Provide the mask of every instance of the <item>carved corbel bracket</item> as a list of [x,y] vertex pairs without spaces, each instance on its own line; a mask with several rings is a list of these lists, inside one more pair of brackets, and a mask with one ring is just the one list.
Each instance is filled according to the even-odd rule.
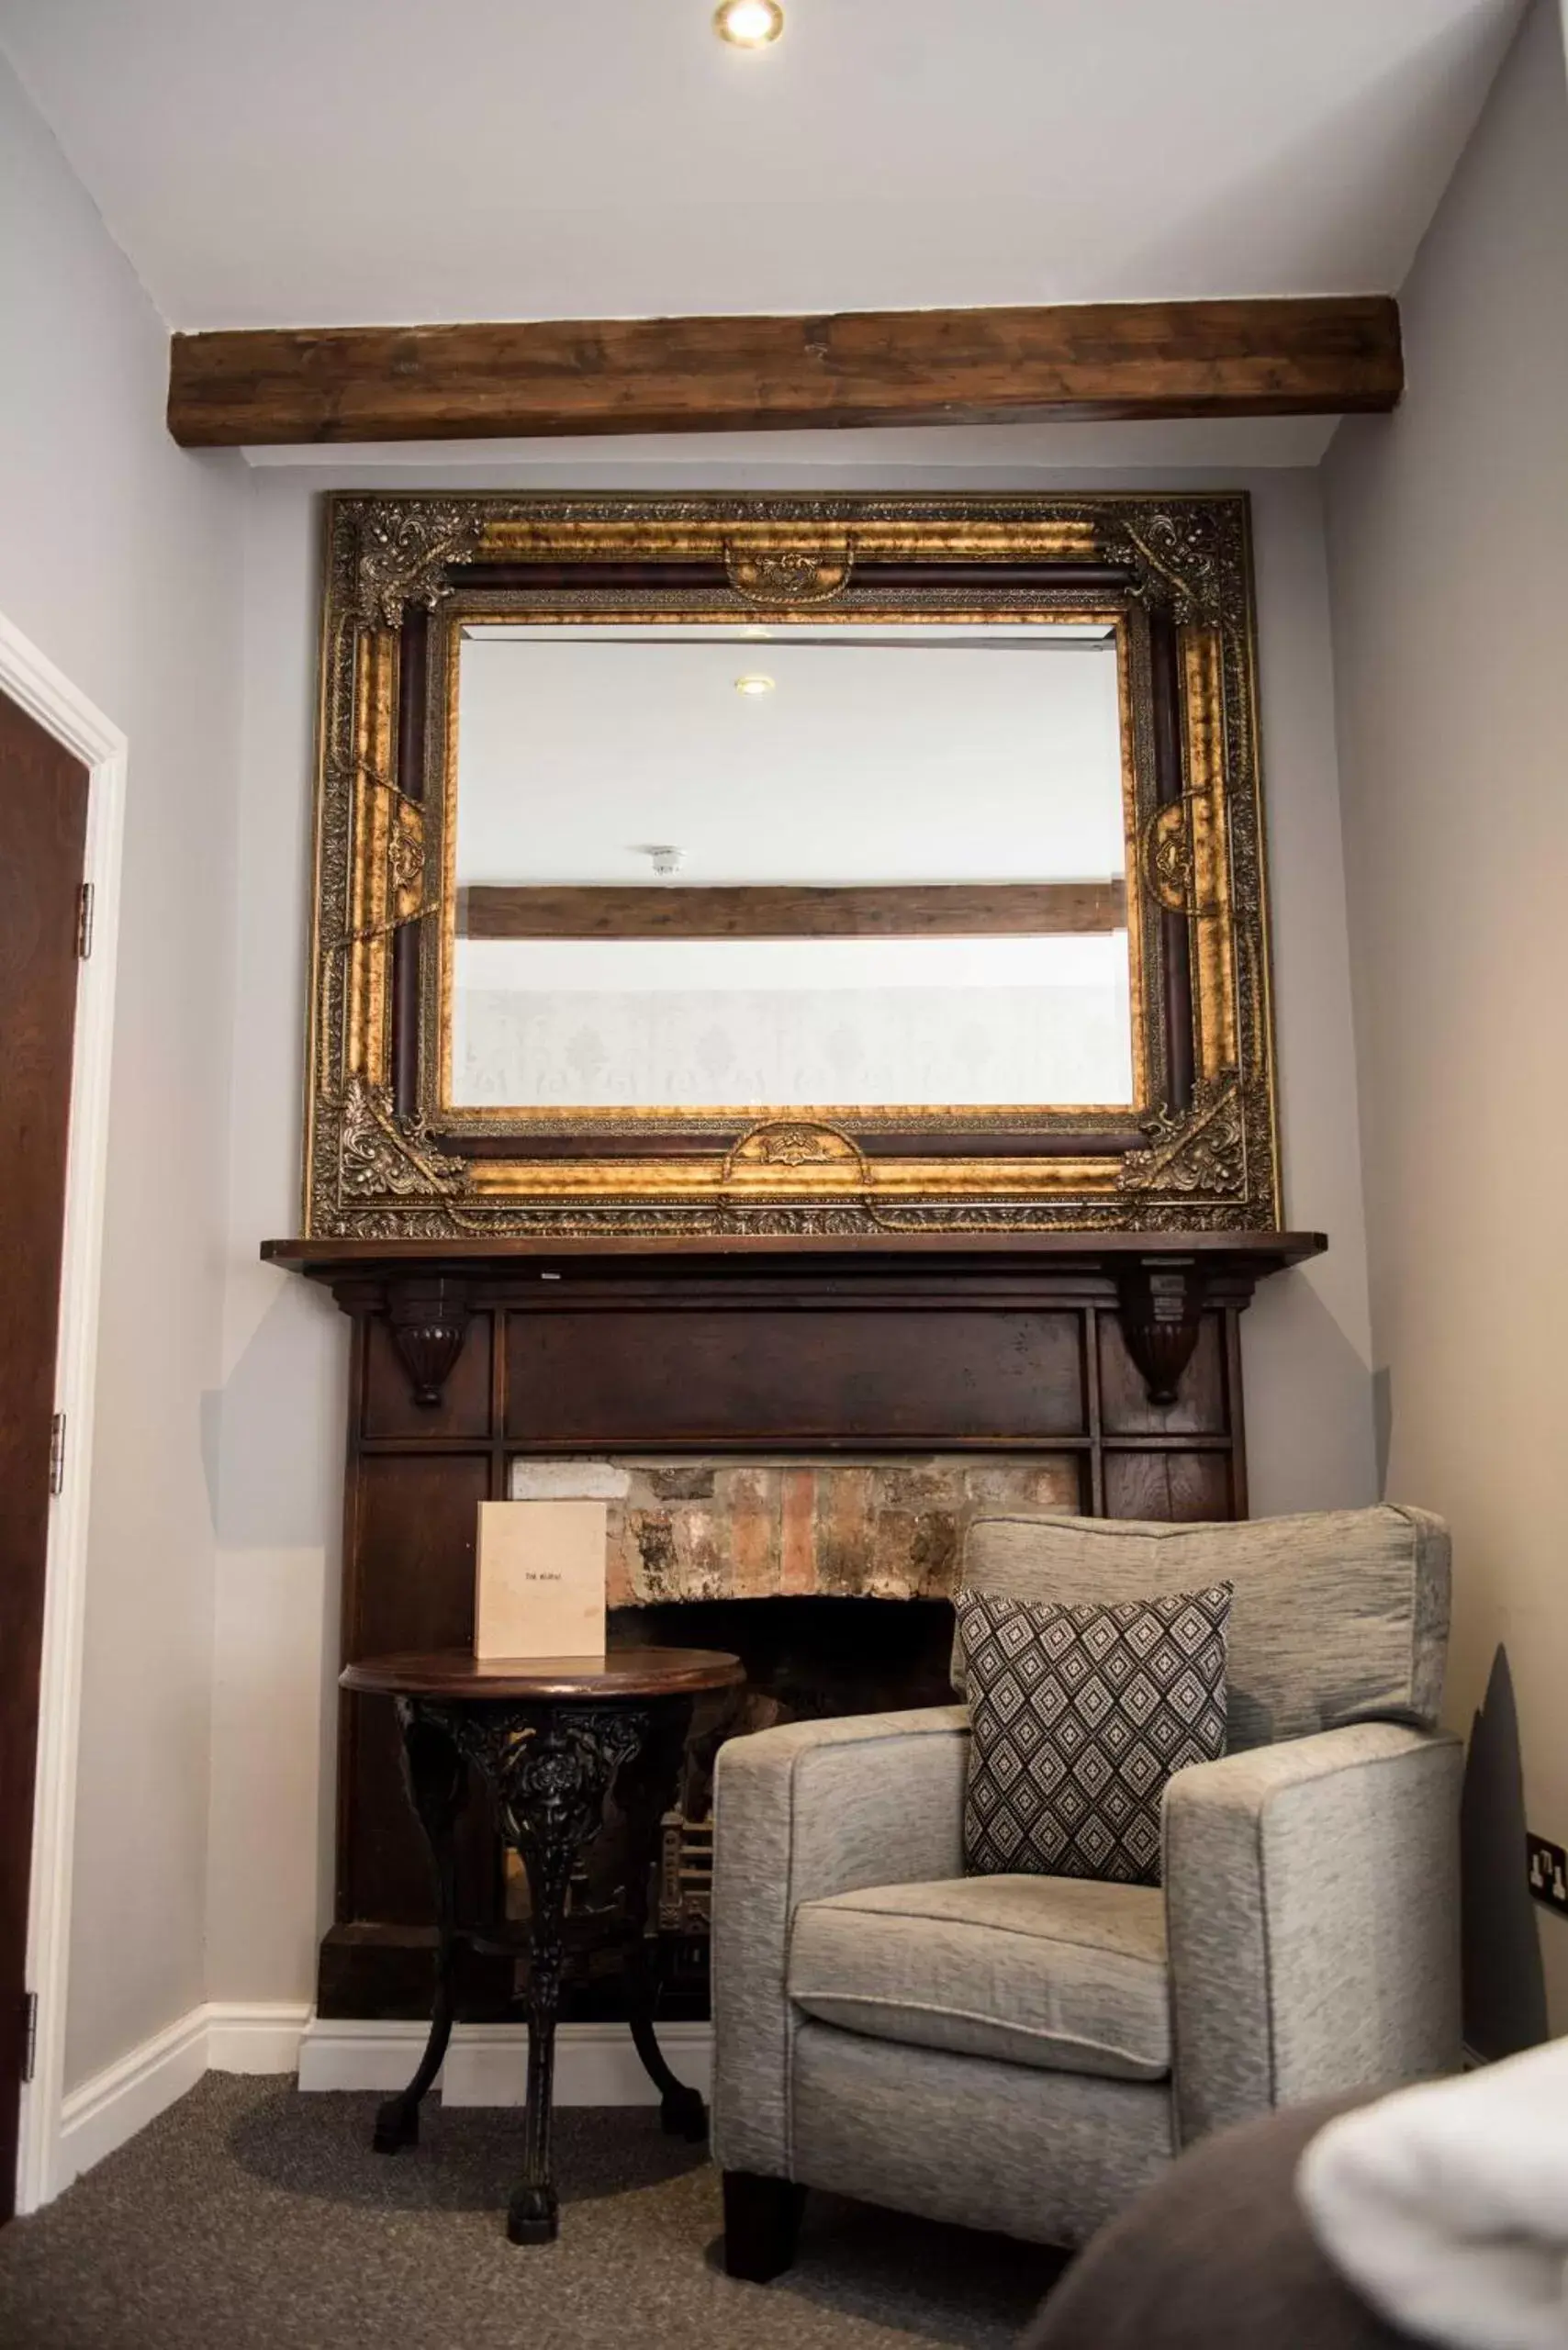
[[462,1352],[471,1313],[464,1283],[449,1277],[432,1276],[388,1283],[386,1313],[393,1342],[410,1382],[412,1399],[419,1407],[436,1408],[442,1400],[444,1386]]
[[1150,1257],[1118,1259],[1115,1270],[1120,1316],[1127,1349],[1144,1380],[1150,1403],[1166,1406],[1177,1401],[1180,1382],[1197,1345],[1204,1301],[1204,1280],[1200,1265],[1194,1258]]

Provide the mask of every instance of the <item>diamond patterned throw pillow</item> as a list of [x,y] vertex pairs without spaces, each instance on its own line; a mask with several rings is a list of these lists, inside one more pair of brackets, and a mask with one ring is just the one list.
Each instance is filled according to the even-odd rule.
[[1032,1873],[1150,1885],[1159,1883],[1161,1797],[1166,1782],[1178,1769],[1223,1755],[1226,1744],[1226,1661],[1232,1585],[1116,1605],[1044,1605],[963,1589],[956,1601],[973,1731],[964,1822],[965,1864],[969,1874]]

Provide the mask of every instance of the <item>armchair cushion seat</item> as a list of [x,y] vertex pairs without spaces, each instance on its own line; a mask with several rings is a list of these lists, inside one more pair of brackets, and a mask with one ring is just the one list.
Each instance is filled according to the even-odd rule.
[[1171,2069],[1170,1989],[1163,1896],[1158,1888],[1046,1875],[1001,1874],[865,1888],[801,1904],[790,1937],[787,1988],[794,2007],[819,2021],[902,2044],[1002,2060],[1034,2068],[1139,2081],[1162,2081]]

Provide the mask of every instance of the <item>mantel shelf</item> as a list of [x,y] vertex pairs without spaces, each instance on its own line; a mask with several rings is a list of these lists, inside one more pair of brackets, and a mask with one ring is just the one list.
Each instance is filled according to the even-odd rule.
[[1228,1266],[1260,1278],[1306,1260],[1327,1250],[1327,1236],[1312,1231],[1053,1233],[1020,1235],[879,1236],[668,1239],[482,1237],[457,1240],[287,1238],[264,1241],[260,1253],[266,1261],[321,1281],[355,1275],[452,1274],[496,1275],[506,1270],[600,1264],[617,1272],[674,1270],[752,1275],[786,1266],[804,1271],[803,1259],[841,1273],[860,1265],[888,1270],[899,1263],[926,1269],[979,1261],[1044,1270],[1103,1266],[1109,1273],[1126,1260],[1189,1259],[1210,1270]]

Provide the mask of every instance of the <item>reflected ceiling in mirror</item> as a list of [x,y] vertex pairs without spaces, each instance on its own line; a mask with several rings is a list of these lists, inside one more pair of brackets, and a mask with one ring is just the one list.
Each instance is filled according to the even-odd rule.
[[468,624],[460,639],[454,805],[448,833],[450,942],[447,1096],[454,1111],[750,1109],[1130,1105],[1136,1064],[1126,901],[1131,802],[1125,679],[1114,621],[971,624],[812,622],[787,625]]

